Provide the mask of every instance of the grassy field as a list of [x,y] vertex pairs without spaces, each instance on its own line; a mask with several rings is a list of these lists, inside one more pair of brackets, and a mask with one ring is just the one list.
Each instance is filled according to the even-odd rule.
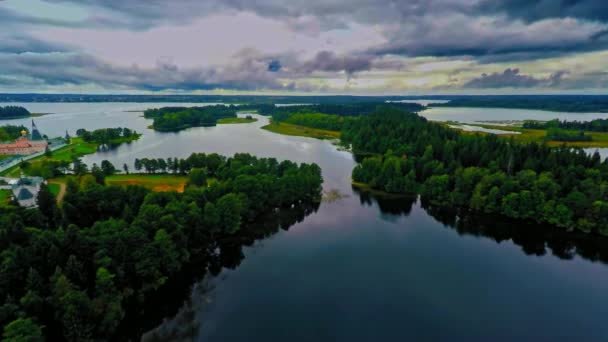
[[[485,125],[486,124],[468,124],[471,126],[475,126],[490,129],[494,129],[506,131],[518,132],[521,134],[501,134],[497,136],[508,139],[512,138],[516,141],[524,143],[533,142],[543,142],[546,135],[546,130],[530,129],[526,129],[521,127],[513,126]],[[590,135],[592,137],[592,141],[582,142],[570,142],[550,141],[546,143],[550,146],[561,146],[563,145],[575,147],[608,147],[608,133],[604,132],[585,132],[586,135]],[[492,133],[474,132],[466,132],[466,134],[473,134],[477,133],[486,134],[490,134]]]
[[237,118],[222,118],[218,120],[217,121],[218,124],[237,124],[252,123],[258,121],[257,119],[253,118],[249,119],[245,118],[239,118],[241,117]]
[[262,129],[275,133],[294,136],[298,136],[309,137],[319,139],[336,139],[340,138],[340,132],[336,131],[332,131],[312,128],[286,123],[279,123],[271,122],[270,124],[262,127]]
[[[71,161],[75,158],[78,158],[88,154],[96,153],[98,144],[94,143],[89,143],[85,142],[80,138],[72,138],[70,144],[57,150],[53,152],[51,157],[47,159],[53,160],[66,161]],[[45,156],[41,156],[40,159],[46,158]],[[37,158],[32,161],[39,160]]]
[[166,191],[172,191],[183,192],[188,181],[188,177],[184,176],[168,175],[150,175],[133,174],[129,175],[115,175],[106,177],[106,185],[113,185],[125,186],[130,185],[141,185],[153,191],[163,192]]
[[48,186],[50,192],[56,197],[59,195],[61,188],[61,184],[57,183],[49,183]]

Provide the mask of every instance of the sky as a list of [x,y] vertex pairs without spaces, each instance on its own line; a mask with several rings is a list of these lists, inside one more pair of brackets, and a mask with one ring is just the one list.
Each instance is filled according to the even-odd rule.
[[0,0],[0,92],[12,93],[239,94],[342,94],[369,95],[480,94],[608,94],[608,0],[207,0]]

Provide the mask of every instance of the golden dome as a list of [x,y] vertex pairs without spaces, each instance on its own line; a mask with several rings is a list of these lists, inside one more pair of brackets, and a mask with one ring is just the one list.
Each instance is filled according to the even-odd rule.
[[22,137],[23,136],[27,135],[27,131],[26,130],[22,130],[21,133]]

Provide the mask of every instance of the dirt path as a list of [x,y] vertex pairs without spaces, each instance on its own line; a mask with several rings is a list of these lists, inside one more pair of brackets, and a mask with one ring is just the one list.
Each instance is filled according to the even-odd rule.
[[59,192],[57,196],[57,202],[61,204],[66,193],[66,182],[56,181],[51,180],[50,182],[49,180],[49,184],[56,184],[60,186],[60,188]]

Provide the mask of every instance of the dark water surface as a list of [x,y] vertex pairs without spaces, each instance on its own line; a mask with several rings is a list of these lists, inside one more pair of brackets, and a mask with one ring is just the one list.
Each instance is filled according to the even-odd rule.
[[[39,127],[48,134],[62,134],[67,129],[127,126],[145,134],[138,142],[84,158],[88,164],[107,159],[119,166],[141,157],[185,157],[194,152],[216,152],[229,155],[238,152],[249,152],[258,156],[317,163],[322,167],[326,191],[336,189],[345,197],[322,203],[318,209],[284,225],[282,230],[274,222],[265,238],[250,242],[251,246],[222,250],[222,265],[228,266],[215,277],[211,276],[194,285],[190,293],[174,293],[176,301],[185,303],[180,311],[171,313],[156,331],[145,336],[147,340],[163,339],[205,341],[400,341],[455,340],[498,341],[502,340],[599,341],[608,339],[608,245],[605,239],[565,234],[547,228],[490,217],[459,216],[423,205],[414,199],[376,199],[352,189],[349,176],[355,163],[350,153],[340,151],[328,141],[278,135],[259,129],[268,119],[261,117],[257,123],[192,129],[178,133],[157,133],[145,129],[151,122],[127,110],[144,109],[154,104],[47,104],[51,109],[33,111],[58,113],[36,119]],[[29,110],[45,104],[23,104]]]

